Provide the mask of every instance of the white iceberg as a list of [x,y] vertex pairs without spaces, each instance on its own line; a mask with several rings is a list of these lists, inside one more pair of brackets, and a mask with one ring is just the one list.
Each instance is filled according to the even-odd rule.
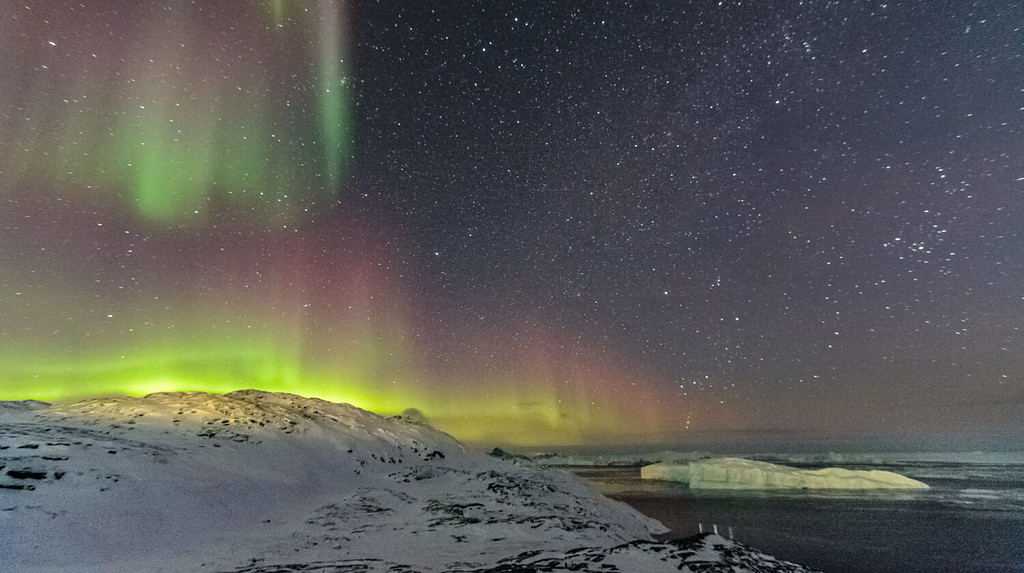
[[843,489],[847,490],[882,489],[927,489],[929,485],[894,472],[878,470],[852,470],[833,467],[814,470],[796,468],[764,462],[735,458],[717,458],[694,461],[684,464],[658,463],[641,468],[641,477],[645,479],[674,481],[688,483],[691,489],[742,489],[757,490],[780,489]]

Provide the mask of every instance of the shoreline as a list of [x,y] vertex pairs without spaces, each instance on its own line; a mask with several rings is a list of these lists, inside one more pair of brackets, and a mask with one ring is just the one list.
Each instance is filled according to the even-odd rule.
[[[1012,532],[1024,530],[1024,513],[1012,506],[1001,509],[978,508],[977,504],[957,505],[959,481],[937,479],[936,487],[926,493],[887,495],[823,495],[803,492],[691,491],[684,484],[654,483],[639,479],[639,468],[575,468],[573,473],[609,498],[625,503],[671,529],[658,538],[669,540],[695,534],[701,521],[706,529],[715,523],[727,538],[730,526],[737,541],[777,557],[830,573],[1021,573],[1024,569],[1024,549]],[[937,538],[951,541],[936,543]]]

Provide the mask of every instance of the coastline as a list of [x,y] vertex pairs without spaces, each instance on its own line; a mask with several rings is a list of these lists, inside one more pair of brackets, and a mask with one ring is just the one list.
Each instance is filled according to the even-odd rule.
[[1024,550],[1012,532],[1024,530],[1024,513],[1012,505],[998,506],[961,503],[958,487],[965,485],[947,478],[931,478],[932,492],[877,492],[865,495],[855,492],[813,492],[691,491],[683,484],[642,480],[636,467],[583,467],[563,468],[580,476],[607,497],[621,501],[671,528],[658,539],[673,539],[697,533],[700,523],[708,530],[715,524],[727,538],[730,528],[736,540],[771,555],[830,573],[936,573],[1019,573],[1024,570]]

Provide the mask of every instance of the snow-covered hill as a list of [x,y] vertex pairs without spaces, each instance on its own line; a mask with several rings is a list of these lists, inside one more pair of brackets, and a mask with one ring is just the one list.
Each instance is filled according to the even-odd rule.
[[571,474],[467,451],[452,438],[422,423],[399,417],[386,418],[351,406],[285,394],[246,390],[224,395],[200,393],[160,393],[141,398],[118,396],[51,405],[34,402],[0,402],[0,565],[11,571],[242,571],[266,573],[288,571],[680,571],[804,571],[714,536],[660,544],[651,538],[665,528],[627,506],[600,496]]

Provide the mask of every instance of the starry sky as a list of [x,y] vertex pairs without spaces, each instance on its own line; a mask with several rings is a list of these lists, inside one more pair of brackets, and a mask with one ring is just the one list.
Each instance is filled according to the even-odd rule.
[[1024,443],[1024,4],[1011,0],[579,2],[226,0],[218,1],[25,0],[4,3],[0,24],[0,399],[48,399],[101,393],[258,388],[319,396],[389,413],[412,409],[462,439],[510,444],[697,443],[714,436],[858,439],[1002,446]]

